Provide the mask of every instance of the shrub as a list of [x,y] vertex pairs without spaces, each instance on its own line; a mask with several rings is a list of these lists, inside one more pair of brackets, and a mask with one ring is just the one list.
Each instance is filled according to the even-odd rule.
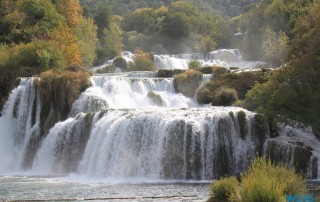
[[211,86],[213,84],[210,82],[208,82],[204,84],[196,91],[196,94],[197,100],[199,104],[208,104],[212,103],[213,97],[214,97],[214,93]]
[[267,160],[263,157],[257,157],[251,164],[249,169],[247,173],[241,176],[242,182],[242,186],[241,195],[242,201],[249,202],[279,202],[285,200],[285,194],[291,194],[306,193],[306,188],[305,183],[303,177],[297,174],[294,169],[288,169],[281,165],[273,165],[270,160]]
[[216,92],[214,96],[212,104],[216,106],[229,106],[233,104],[238,98],[237,91],[234,89],[228,87],[222,86]]
[[246,94],[256,83],[256,82],[261,83],[264,81],[263,78],[264,72],[260,72],[256,71],[258,72],[252,72],[232,73],[224,74],[214,75],[214,80],[212,81],[217,87],[226,86],[230,88],[232,88],[236,90],[240,99],[244,99]]
[[201,63],[197,60],[191,60],[188,64],[188,68],[191,69],[197,70],[201,68]]
[[240,201],[240,189],[238,179],[237,181],[236,177],[225,177],[216,182],[212,183],[210,186],[210,194],[211,196],[209,200],[207,201],[211,202],[218,201],[216,202],[224,201],[228,201],[233,202]]
[[130,63],[130,70],[135,71],[152,71],[156,70],[156,69],[153,62],[150,58],[150,54],[146,53],[142,51],[138,50],[137,53],[134,58],[134,63]]
[[213,72],[213,76],[216,76],[228,73],[229,71],[227,68],[218,66],[214,66],[212,67],[211,67]]
[[193,97],[202,80],[203,76],[201,73],[201,72],[194,70],[188,70],[183,73],[179,74],[174,77],[173,84],[176,91],[181,93],[186,96],[191,97]]

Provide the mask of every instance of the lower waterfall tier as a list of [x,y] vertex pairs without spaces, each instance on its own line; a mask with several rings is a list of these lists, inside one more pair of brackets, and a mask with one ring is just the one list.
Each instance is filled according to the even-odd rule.
[[[208,180],[225,175],[236,174],[246,168],[250,160],[260,148],[258,148],[268,136],[268,131],[258,134],[253,113],[247,112],[244,123],[240,123],[237,116],[241,108],[194,108],[190,109],[160,109],[114,110],[99,112],[95,114],[81,114],[58,124],[52,128],[36,154],[31,171],[37,174],[64,174],[76,172],[82,175],[96,177],[129,178],[168,179],[196,179]],[[245,126],[246,132],[241,135],[240,128]]]
[[[319,178],[319,166],[320,150],[318,149],[319,141],[310,131],[281,126],[277,135],[271,134],[267,123],[261,115],[235,107],[212,107],[170,108],[162,107],[119,109],[108,109],[102,104],[97,105],[93,108],[86,105],[78,105],[81,112],[74,111],[67,120],[59,120],[58,111],[54,111],[52,107],[42,105],[41,96],[31,79],[22,79],[21,83],[11,94],[0,119],[0,127],[5,129],[0,134],[0,159],[4,162],[0,164],[0,174],[15,173],[23,172],[32,175],[63,175],[74,174],[90,178],[113,178],[124,179],[133,178],[153,180],[211,180],[227,175],[236,175],[246,170],[251,160],[257,155],[265,155],[276,161],[280,161],[289,167],[294,167],[309,178]],[[76,103],[87,97],[90,88],[79,97]],[[166,92],[161,82],[154,90]],[[44,117],[43,109],[48,110]],[[110,79],[101,83],[107,83]],[[114,93],[108,93],[107,97]]]

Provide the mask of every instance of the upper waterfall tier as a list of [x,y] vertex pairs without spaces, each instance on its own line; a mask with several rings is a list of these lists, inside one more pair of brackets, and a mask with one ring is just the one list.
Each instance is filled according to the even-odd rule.
[[155,55],[154,60],[155,66],[161,69],[188,69],[188,65],[191,60],[195,60],[199,61],[202,67],[211,66],[234,67],[238,67],[242,69],[250,69],[258,67],[262,65],[266,65],[266,62],[256,61],[244,61],[238,49],[221,49],[214,51],[207,54],[199,53],[190,54],[168,55]]
[[[249,69],[258,68],[262,66],[268,66],[267,62],[257,61],[245,61],[242,57],[240,51],[237,49],[220,49],[207,53],[193,53],[187,54],[165,55],[159,55],[157,54],[153,55],[153,61],[156,68],[163,69],[188,69],[188,64],[193,60],[197,60],[202,67],[211,66],[219,66],[228,68],[231,67],[237,67],[241,69]],[[124,51],[121,55],[122,59],[123,57],[127,63],[134,62],[134,57],[135,55],[128,51]],[[93,68],[93,71],[109,65],[113,64],[113,60],[108,60],[104,65],[97,67]]]
[[176,93],[173,86],[173,78],[157,78],[139,77],[142,75],[147,75],[151,76],[151,74],[147,72],[138,72],[134,73],[124,73],[101,75],[91,76],[92,87],[88,88],[73,105],[73,108],[71,113],[72,117],[80,112],[94,112],[106,109],[133,108],[167,107],[171,107],[186,108],[197,105],[193,99],[186,97],[180,93]]

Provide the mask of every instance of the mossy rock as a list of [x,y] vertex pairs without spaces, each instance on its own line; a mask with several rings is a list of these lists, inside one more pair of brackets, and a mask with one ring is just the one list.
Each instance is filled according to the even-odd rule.
[[237,91],[234,89],[227,87],[223,86],[216,90],[212,103],[212,105],[217,106],[231,106],[238,98]]
[[227,68],[218,66],[207,66],[209,67],[204,67],[197,69],[204,74],[213,74],[215,76],[222,74],[229,73],[229,70]]
[[126,60],[122,57],[118,57],[114,59],[112,65],[121,69],[124,71],[126,71],[128,68],[128,64]]
[[173,75],[173,70],[167,70],[161,69],[157,71],[157,77],[162,78],[168,78],[173,77],[174,73]]
[[244,139],[248,129],[247,130],[246,117],[246,113],[243,111],[239,111],[237,115],[238,120],[239,124],[240,134],[242,139]]
[[240,99],[245,99],[245,96],[248,91],[257,83],[255,82],[261,83],[264,81],[263,78],[264,73],[260,71],[261,72],[257,71],[258,72],[249,72],[235,73],[231,73],[216,75],[212,81],[216,87],[225,86],[232,88],[236,90]]
[[187,70],[177,69],[170,70],[166,69],[161,69],[157,71],[157,77],[162,78],[170,78],[174,76],[185,72]]
[[254,127],[254,137],[257,147],[258,145],[258,150],[259,154],[262,154],[263,146],[264,143],[266,139],[268,134],[269,134],[267,122],[264,116],[260,114],[255,114],[254,117],[254,123],[253,121]]
[[196,91],[197,102],[200,104],[208,104],[212,103],[212,101],[214,97],[214,93],[211,89],[210,86],[211,84],[212,83],[208,82],[204,84]]
[[158,106],[164,106],[164,103],[160,95],[156,93],[153,91],[149,91],[147,95],[152,101],[152,102]]
[[201,72],[194,70],[188,70],[186,71],[176,76],[175,76],[173,81],[174,87],[177,92],[179,92],[188,97],[192,97],[194,96],[197,89],[201,83],[203,78],[203,76],[201,73]]

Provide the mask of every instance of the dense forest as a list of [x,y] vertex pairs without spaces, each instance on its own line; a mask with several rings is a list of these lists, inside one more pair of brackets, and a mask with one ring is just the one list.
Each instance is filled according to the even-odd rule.
[[257,84],[247,93],[246,98],[241,105],[249,109],[264,113],[269,118],[285,121],[294,120],[312,126],[319,131],[320,113],[320,94],[319,90],[320,64],[320,3],[316,0],[263,0],[259,2],[254,0],[230,1],[217,0],[213,1],[205,0],[194,0],[182,1],[164,0],[160,1],[144,0],[134,1],[122,0],[0,0],[0,81],[1,99],[6,99],[6,95],[14,83],[16,77],[37,75],[50,69],[68,69],[76,67],[83,67],[87,69],[119,55],[124,50],[142,52],[166,53],[209,52],[218,48],[239,48],[246,59],[266,61],[275,67],[283,67],[269,74],[264,83]]

